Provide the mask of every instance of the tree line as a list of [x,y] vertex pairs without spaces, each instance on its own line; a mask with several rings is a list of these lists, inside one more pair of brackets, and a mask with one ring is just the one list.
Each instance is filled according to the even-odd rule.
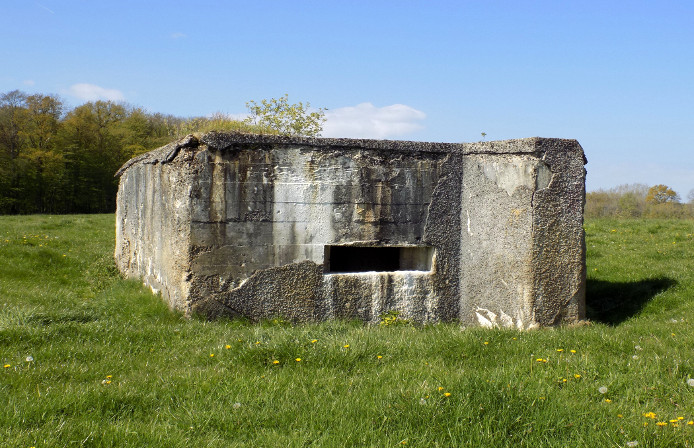
[[212,129],[248,132],[278,133],[263,123],[262,116],[267,110],[259,109],[245,122],[230,119],[221,113],[210,117],[183,118],[156,113],[149,113],[141,108],[111,101],[92,101],[71,109],[56,95],[29,94],[16,90],[0,94],[0,214],[59,213],[101,213],[114,211],[118,180],[113,175],[121,165],[133,157],[168,143],[174,139],[192,132],[204,132]]
[[[114,174],[122,164],[133,157],[161,146],[188,133],[212,130],[315,136],[319,135],[325,120],[323,108],[311,111],[309,103],[289,104],[287,95],[276,99],[247,102],[250,117],[243,121],[233,120],[222,114],[205,117],[184,118],[157,113],[150,113],[141,108],[110,101],[92,101],[71,109],[57,96],[14,91],[0,94],[0,214],[59,213],[107,213],[114,212],[118,181]],[[641,184],[632,184],[587,193],[585,211],[586,217],[694,217],[694,189],[689,193],[687,205],[682,202],[678,194],[665,185],[648,186]]]
[[683,203],[678,193],[667,186],[662,184],[651,186],[638,184],[625,184],[609,189],[602,189],[586,193],[585,216],[589,218],[598,217],[607,217],[630,218],[640,217],[663,218],[694,218],[694,189],[690,191],[687,197],[687,203]]

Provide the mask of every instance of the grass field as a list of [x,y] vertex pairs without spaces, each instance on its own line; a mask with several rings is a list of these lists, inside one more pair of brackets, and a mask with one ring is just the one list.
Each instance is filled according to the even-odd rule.
[[135,281],[120,280],[113,263],[114,215],[86,216],[0,216],[0,363],[0,445],[14,447],[127,446],[215,446],[423,446],[547,447],[694,446],[694,386],[687,383],[694,375],[694,221],[642,220],[591,220],[587,222],[589,325],[529,331],[462,329],[456,324],[425,326],[367,326],[352,321],[293,326],[279,321],[255,325],[243,322],[187,320],[172,312]]

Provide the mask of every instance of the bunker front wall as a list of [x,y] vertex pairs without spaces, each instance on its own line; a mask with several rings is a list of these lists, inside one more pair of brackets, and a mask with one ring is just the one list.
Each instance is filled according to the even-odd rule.
[[201,299],[192,308],[207,314],[236,314],[255,318],[280,316],[297,320],[340,318],[358,318],[368,321],[378,320],[380,314],[392,309],[423,321],[455,318],[457,310],[454,289],[437,283],[444,264],[456,255],[447,247],[434,246],[429,238],[427,220],[431,199],[442,176],[447,155],[442,153],[413,152],[404,154],[376,150],[286,145],[255,147],[237,145],[218,150],[209,146],[195,156],[200,169],[193,185],[191,244],[192,250],[192,295]]
[[585,254],[582,225],[584,162],[582,149],[574,140],[530,139],[472,144],[446,144],[318,139],[248,138],[214,133],[169,145],[123,168],[117,213],[119,240],[115,255],[123,272],[137,276],[162,293],[172,307],[213,317],[223,315],[256,319],[282,317],[294,320],[357,318],[374,323],[386,311],[398,310],[401,317],[423,323],[458,320],[467,325],[529,327],[575,320],[582,317],[585,288]]

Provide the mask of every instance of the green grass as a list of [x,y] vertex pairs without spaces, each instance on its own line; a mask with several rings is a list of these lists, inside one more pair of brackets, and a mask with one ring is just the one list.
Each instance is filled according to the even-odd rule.
[[[505,330],[462,329],[457,325],[367,327],[353,321],[291,326],[280,321],[255,325],[244,322],[188,320],[170,311],[136,281],[121,280],[113,265],[114,215],[0,217],[0,360],[5,366],[0,371],[0,445],[15,447],[112,446],[353,446],[618,447],[637,440],[640,447],[694,446],[694,388],[686,383],[694,374],[694,221],[642,220],[589,220],[587,224],[589,325],[524,332]],[[683,417],[676,427],[668,421]],[[656,419],[642,416],[654,411]]]

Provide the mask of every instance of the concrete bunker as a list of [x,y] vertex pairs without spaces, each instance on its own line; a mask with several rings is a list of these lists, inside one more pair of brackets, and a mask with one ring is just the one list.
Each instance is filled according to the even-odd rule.
[[129,161],[119,170],[120,182],[117,202],[115,258],[124,275],[141,278],[172,307],[188,313],[199,312],[212,318],[222,315],[260,319],[280,316],[297,321],[355,317],[375,323],[383,313],[394,310],[417,322],[460,321],[464,324],[524,328],[576,321],[584,316],[585,288],[585,254],[583,224],[585,177],[583,150],[575,140],[535,138],[462,144],[370,140],[301,138],[211,132],[200,136],[189,136]]

